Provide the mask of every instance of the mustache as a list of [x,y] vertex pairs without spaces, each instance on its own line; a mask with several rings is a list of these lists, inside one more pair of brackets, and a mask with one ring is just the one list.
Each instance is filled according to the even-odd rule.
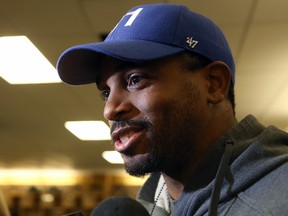
[[116,130],[123,127],[128,126],[140,127],[144,129],[147,129],[149,126],[149,124],[147,120],[124,120],[120,121],[114,121],[111,126],[110,133],[111,134]]

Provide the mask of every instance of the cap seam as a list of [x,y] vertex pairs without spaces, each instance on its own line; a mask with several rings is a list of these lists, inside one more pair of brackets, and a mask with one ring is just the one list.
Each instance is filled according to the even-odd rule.
[[174,32],[173,39],[173,45],[177,45],[178,47],[178,45],[179,44],[175,43],[175,39],[178,34],[179,30],[178,26],[179,27],[180,18],[183,10],[183,7],[181,7],[179,12],[177,21],[176,26],[176,31]]

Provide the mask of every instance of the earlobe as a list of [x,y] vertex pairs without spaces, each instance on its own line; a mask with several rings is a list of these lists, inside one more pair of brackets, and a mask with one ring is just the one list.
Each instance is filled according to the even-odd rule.
[[227,97],[229,89],[231,77],[230,69],[228,67],[225,63],[218,61],[214,61],[216,62],[213,62],[207,66],[207,76],[209,84],[208,97],[208,103],[216,104],[221,102],[222,101]]

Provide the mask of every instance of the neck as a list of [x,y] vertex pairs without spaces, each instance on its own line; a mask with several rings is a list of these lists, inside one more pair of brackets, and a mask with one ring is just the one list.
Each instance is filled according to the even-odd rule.
[[[181,195],[183,190],[189,179],[191,175],[197,167],[202,161],[208,151],[211,148],[205,145],[199,145],[203,147],[195,149],[193,151],[198,153],[196,154],[192,152],[189,156],[190,156],[190,158],[186,158],[186,161],[183,157],[183,161],[185,161],[185,164],[181,163],[182,164],[178,164],[179,166],[170,166],[170,168],[173,167],[173,169],[167,169],[161,173],[164,179],[167,186],[168,191],[171,197],[175,200],[177,200]],[[175,165],[175,161],[174,160],[174,165]]]
[[[164,179],[167,186],[168,191],[171,197],[175,200],[179,199],[185,186],[187,183],[189,178],[202,161],[207,153],[212,147],[216,140],[224,134],[228,130],[238,123],[231,109],[226,108],[226,109],[222,107],[220,114],[216,111],[220,109],[218,107],[214,107],[214,111],[204,126],[203,133],[199,135],[199,141],[197,147],[194,146],[194,152],[191,153],[192,156],[185,161],[185,166],[179,166],[178,169],[167,170],[162,173]],[[209,134],[209,136],[206,135]]]
[[170,196],[171,196],[173,200],[175,200],[179,199],[184,188],[184,184],[181,182],[172,178],[164,173],[162,173],[162,175],[164,179],[167,186],[168,191]]
[[182,169],[174,170],[174,172],[163,172],[161,173],[164,179],[167,186],[168,191],[173,200],[175,200],[179,199],[184,189],[184,188],[188,181],[191,175],[199,165],[202,161],[207,153],[211,148],[216,141],[218,136],[219,137],[223,134],[237,123],[236,119],[235,118],[229,120],[226,128],[222,129],[216,137],[215,135],[216,138],[209,142],[207,142],[212,144],[208,145],[202,145],[202,148],[197,151],[197,157],[193,157],[192,161],[187,161],[187,163],[185,167],[185,169]]

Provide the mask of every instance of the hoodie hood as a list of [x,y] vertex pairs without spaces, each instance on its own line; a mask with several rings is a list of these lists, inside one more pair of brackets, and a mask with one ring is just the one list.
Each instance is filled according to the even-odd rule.
[[[207,214],[211,216],[217,215],[217,211],[218,207],[229,200],[233,199],[239,193],[247,189],[269,173],[275,169],[288,161],[288,137],[286,133],[272,126],[266,128],[256,120],[253,116],[249,115],[222,137],[218,141],[209,155],[217,153],[217,149],[225,148],[222,159],[228,153],[229,161],[224,168],[223,173],[219,172],[212,181],[204,187],[195,187],[195,181],[198,182],[199,176],[197,172],[213,162],[208,156],[206,160],[197,170],[191,178],[191,186],[189,183],[185,188],[181,200],[174,210],[173,215],[206,215],[209,208],[211,211]],[[220,180],[220,184],[216,184],[219,177],[219,173],[225,175]],[[227,145],[233,145],[232,149],[225,147]],[[218,171],[222,168],[223,164],[221,162]],[[216,197],[210,196],[216,191]],[[181,205],[182,202],[186,205]],[[217,200],[212,200],[216,198]]]
[[[265,176],[288,161],[288,134],[272,126],[266,128],[256,120],[253,116],[249,115],[226,133],[225,135],[219,138],[210,152],[208,153],[203,162],[192,174],[189,182],[185,187],[181,197],[177,202],[173,211],[172,215],[188,215],[207,215],[212,216],[216,215],[220,207],[230,200],[232,200],[242,191],[246,190]],[[146,189],[149,185],[144,185],[138,196],[138,201],[152,204],[151,198],[147,199]],[[160,177],[156,175],[152,175],[153,180]],[[154,197],[155,189],[154,192],[150,197]]]

